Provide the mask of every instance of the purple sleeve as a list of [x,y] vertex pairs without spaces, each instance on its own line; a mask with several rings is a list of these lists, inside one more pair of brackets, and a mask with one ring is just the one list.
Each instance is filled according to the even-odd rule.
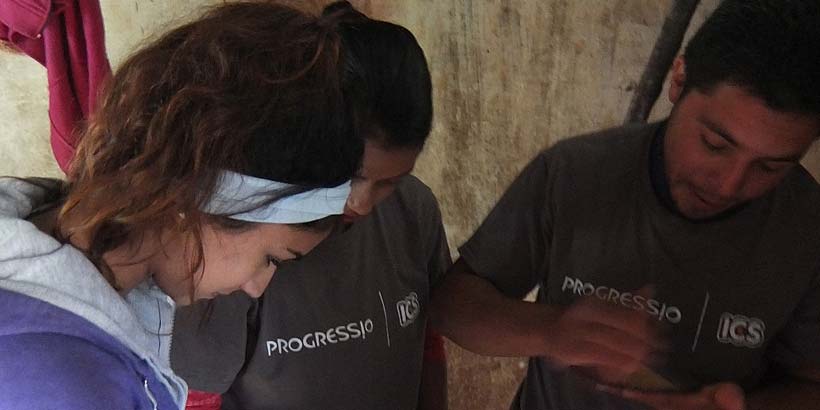
[[110,408],[127,410],[150,409],[154,408],[145,392],[141,377],[125,362],[116,356],[80,338],[52,333],[31,333],[0,337],[0,394],[3,410],[44,409],[79,410]]

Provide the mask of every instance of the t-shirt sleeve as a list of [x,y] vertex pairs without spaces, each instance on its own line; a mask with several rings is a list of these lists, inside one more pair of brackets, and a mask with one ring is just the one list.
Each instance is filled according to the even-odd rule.
[[770,355],[772,360],[787,369],[797,369],[802,367],[809,366],[814,369],[820,369],[820,274],[815,279],[810,290],[804,295],[784,329],[776,336]]
[[479,276],[488,280],[503,293],[511,297],[522,298],[541,281],[545,278],[549,255],[551,224],[550,209],[546,199],[549,195],[548,178],[548,150],[529,163],[510,186],[475,233],[460,249],[460,255]]
[[34,333],[0,337],[0,408],[7,410],[51,409],[72,410],[105,409],[145,410],[154,408],[144,389],[142,378],[123,360],[83,339],[65,335],[46,333]]
[[432,199],[433,204],[432,209],[431,226],[433,227],[429,241],[431,245],[430,257],[428,259],[427,270],[429,274],[431,288],[435,288],[441,280],[452,264],[452,260],[446,235],[442,220],[441,213],[435,198]]
[[245,362],[249,328],[255,315],[257,302],[240,291],[233,294],[203,301],[177,309],[171,347],[171,362],[173,370],[188,383],[191,390],[223,394],[229,389]]

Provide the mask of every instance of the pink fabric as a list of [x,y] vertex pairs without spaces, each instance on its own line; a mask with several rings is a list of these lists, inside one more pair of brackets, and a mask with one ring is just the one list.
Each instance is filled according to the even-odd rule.
[[426,330],[425,339],[424,353],[423,357],[425,362],[434,363],[446,363],[446,351],[444,339],[442,336],[435,331],[428,325]]
[[7,41],[45,66],[47,71],[49,94],[49,115],[51,123],[51,145],[56,159],[62,171],[67,171],[78,141],[76,130],[82,121],[89,116],[94,106],[102,83],[112,74],[105,50],[102,14],[98,0],[0,0],[0,40]]
[[202,391],[190,390],[188,395],[185,410],[220,410],[222,402],[221,395],[217,393],[204,392]]

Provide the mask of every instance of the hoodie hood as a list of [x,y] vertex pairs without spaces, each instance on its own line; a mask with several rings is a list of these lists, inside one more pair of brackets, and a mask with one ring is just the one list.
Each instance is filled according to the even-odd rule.
[[[62,243],[42,232],[33,224],[25,220],[35,210],[44,205],[49,197],[48,181],[44,180],[36,184],[15,178],[0,178],[0,288],[37,299],[72,313],[90,322],[121,343],[153,369],[180,409],[184,408],[188,387],[170,368],[169,354],[175,304],[172,299],[150,281],[142,283],[123,298],[112,288],[93,264],[75,247]],[[45,320],[35,326],[21,326],[8,323],[0,324],[0,335],[7,334],[38,331],[71,334],[75,326],[65,322]],[[101,338],[87,335],[75,335],[97,343]]]

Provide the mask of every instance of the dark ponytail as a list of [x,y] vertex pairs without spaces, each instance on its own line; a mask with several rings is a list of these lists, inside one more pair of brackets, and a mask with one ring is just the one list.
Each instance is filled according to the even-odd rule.
[[422,148],[430,132],[433,113],[430,76],[424,53],[412,33],[400,25],[372,19],[357,10],[347,1],[342,0],[326,6],[322,14],[322,19],[336,25],[345,51],[344,70],[347,77],[359,79],[354,83],[362,85],[359,89],[349,90],[349,94],[363,109],[359,123],[365,126],[366,138],[373,139],[390,148]]

